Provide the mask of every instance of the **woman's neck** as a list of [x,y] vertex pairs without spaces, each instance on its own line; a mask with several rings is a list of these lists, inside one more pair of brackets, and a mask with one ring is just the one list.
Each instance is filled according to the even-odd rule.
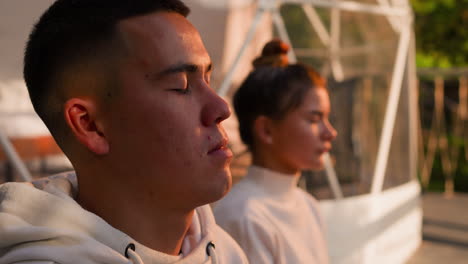
[[283,174],[296,175],[301,172],[299,168],[292,167],[285,162],[284,162],[277,159],[271,155],[265,153],[261,153],[257,152],[256,153],[252,153],[252,164],[258,166],[269,169],[273,171],[279,172]]

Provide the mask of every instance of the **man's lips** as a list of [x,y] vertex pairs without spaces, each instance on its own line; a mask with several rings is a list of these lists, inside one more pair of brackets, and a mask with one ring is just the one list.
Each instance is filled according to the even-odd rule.
[[208,151],[208,154],[211,154],[217,151],[225,151],[229,150],[228,145],[227,147],[228,142],[228,140],[227,138],[223,138],[214,146]]
[[232,158],[233,157],[233,153],[232,152],[228,146],[228,141],[227,137],[223,137],[222,139],[218,141],[218,143],[211,148],[208,152],[207,154],[211,156],[220,158],[223,160],[228,160]]

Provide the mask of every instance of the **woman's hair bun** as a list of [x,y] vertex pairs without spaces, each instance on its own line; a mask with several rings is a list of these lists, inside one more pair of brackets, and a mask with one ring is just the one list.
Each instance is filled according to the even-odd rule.
[[263,66],[287,66],[289,62],[288,61],[288,56],[287,56],[290,46],[286,43],[281,40],[276,38],[268,42],[264,47],[262,51],[261,56],[256,58],[253,62],[254,67],[257,68]]

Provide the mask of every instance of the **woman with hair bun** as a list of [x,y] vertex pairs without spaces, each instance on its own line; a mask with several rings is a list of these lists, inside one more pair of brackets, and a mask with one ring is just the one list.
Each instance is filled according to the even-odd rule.
[[324,224],[320,215],[318,202],[310,195],[297,187],[301,171],[322,169],[324,165],[323,155],[331,149],[331,142],[338,134],[329,122],[330,103],[325,81],[314,69],[302,64],[289,64],[287,59],[288,45],[276,39],[266,44],[260,57],[253,62],[255,68],[249,75],[235,94],[233,100],[234,108],[238,118],[241,138],[252,154],[252,164],[249,168],[246,176],[238,183],[226,197],[213,207],[217,223],[227,231],[241,246],[249,259],[250,263],[258,264],[269,263],[307,264],[320,263],[328,263],[327,245],[324,236]]

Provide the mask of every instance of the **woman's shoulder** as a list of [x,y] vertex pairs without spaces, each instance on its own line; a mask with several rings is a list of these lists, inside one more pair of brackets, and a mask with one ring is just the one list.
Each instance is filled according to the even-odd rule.
[[320,209],[320,202],[312,195],[306,191],[298,187],[296,193],[297,196],[299,200],[301,200],[310,210],[314,212],[319,213]]
[[241,181],[233,187],[231,191],[223,198],[219,201],[213,204],[213,212],[218,223],[218,219],[228,219],[232,221],[236,219],[249,219],[253,218],[258,219],[265,215],[267,212],[263,197],[261,190],[252,185],[247,182],[243,182]]

